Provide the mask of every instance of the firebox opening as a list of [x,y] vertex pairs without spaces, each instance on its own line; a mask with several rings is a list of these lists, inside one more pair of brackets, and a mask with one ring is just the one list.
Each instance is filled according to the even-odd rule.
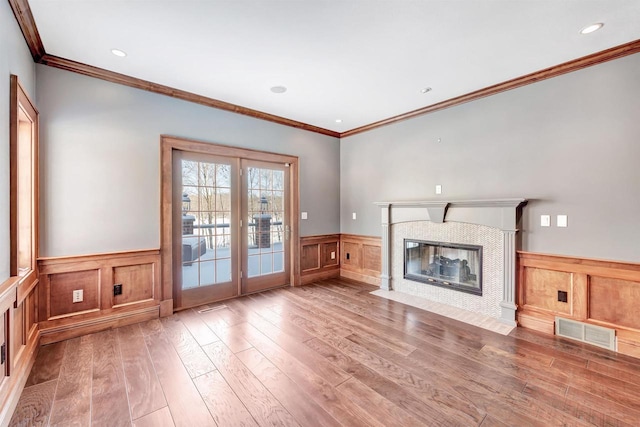
[[404,239],[404,278],[406,279],[482,296],[482,246]]

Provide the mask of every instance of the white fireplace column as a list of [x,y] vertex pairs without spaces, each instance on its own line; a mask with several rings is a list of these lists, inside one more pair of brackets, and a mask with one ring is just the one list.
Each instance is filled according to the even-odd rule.
[[442,201],[380,202],[375,203],[381,208],[381,290],[392,290],[393,286],[392,267],[392,250],[391,227],[395,224],[403,222],[428,221],[439,223],[450,221],[481,225],[500,229],[503,234],[503,255],[502,300],[500,304],[500,321],[512,326],[516,325],[515,283],[517,218],[518,208],[526,204],[526,199],[520,198],[508,199]]
[[392,290],[391,281],[391,239],[390,216],[390,204],[385,205],[380,205],[382,217],[381,220],[382,225],[381,244],[381,255],[382,259],[381,266],[381,289],[388,290]]

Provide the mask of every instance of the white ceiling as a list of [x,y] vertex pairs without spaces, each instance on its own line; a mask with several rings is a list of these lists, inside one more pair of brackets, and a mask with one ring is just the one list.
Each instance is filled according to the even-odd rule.
[[[420,108],[640,38],[640,0],[212,0],[28,0],[47,53],[327,129],[342,132]],[[594,22],[606,23],[600,31],[582,36],[578,30]],[[269,89],[279,84],[288,88],[285,94],[274,94]],[[129,55],[122,59],[111,54],[112,47],[123,50]],[[422,87],[432,87],[432,92],[421,94]]]

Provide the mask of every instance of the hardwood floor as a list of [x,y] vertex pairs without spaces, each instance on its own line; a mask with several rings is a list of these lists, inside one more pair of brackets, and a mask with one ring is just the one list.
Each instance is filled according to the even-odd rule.
[[376,426],[548,426],[553,425],[640,426],[640,359],[518,328],[507,337],[368,293],[375,287],[346,280],[329,280],[302,287],[274,290],[178,313],[171,317],[94,334],[42,347],[10,424],[17,426],[53,425],[138,426]]

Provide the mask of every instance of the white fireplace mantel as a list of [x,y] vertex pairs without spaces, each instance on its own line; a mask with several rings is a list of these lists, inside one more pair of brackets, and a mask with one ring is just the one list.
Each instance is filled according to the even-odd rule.
[[517,231],[518,209],[526,204],[527,200],[523,198],[508,198],[506,199],[469,200],[431,200],[417,201],[375,202],[381,209],[382,243],[381,247],[382,251],[381,288],[387,290],[392,290],[391,263],[391,225],[402,222],[423,221],[430,221],[436,223],[441,223],[450,221],[483,225],[502,230],[504,241],[504,258],[503,298],[500,304],[502,322],[515,326],[515,282],[516,250],[515,235]]

